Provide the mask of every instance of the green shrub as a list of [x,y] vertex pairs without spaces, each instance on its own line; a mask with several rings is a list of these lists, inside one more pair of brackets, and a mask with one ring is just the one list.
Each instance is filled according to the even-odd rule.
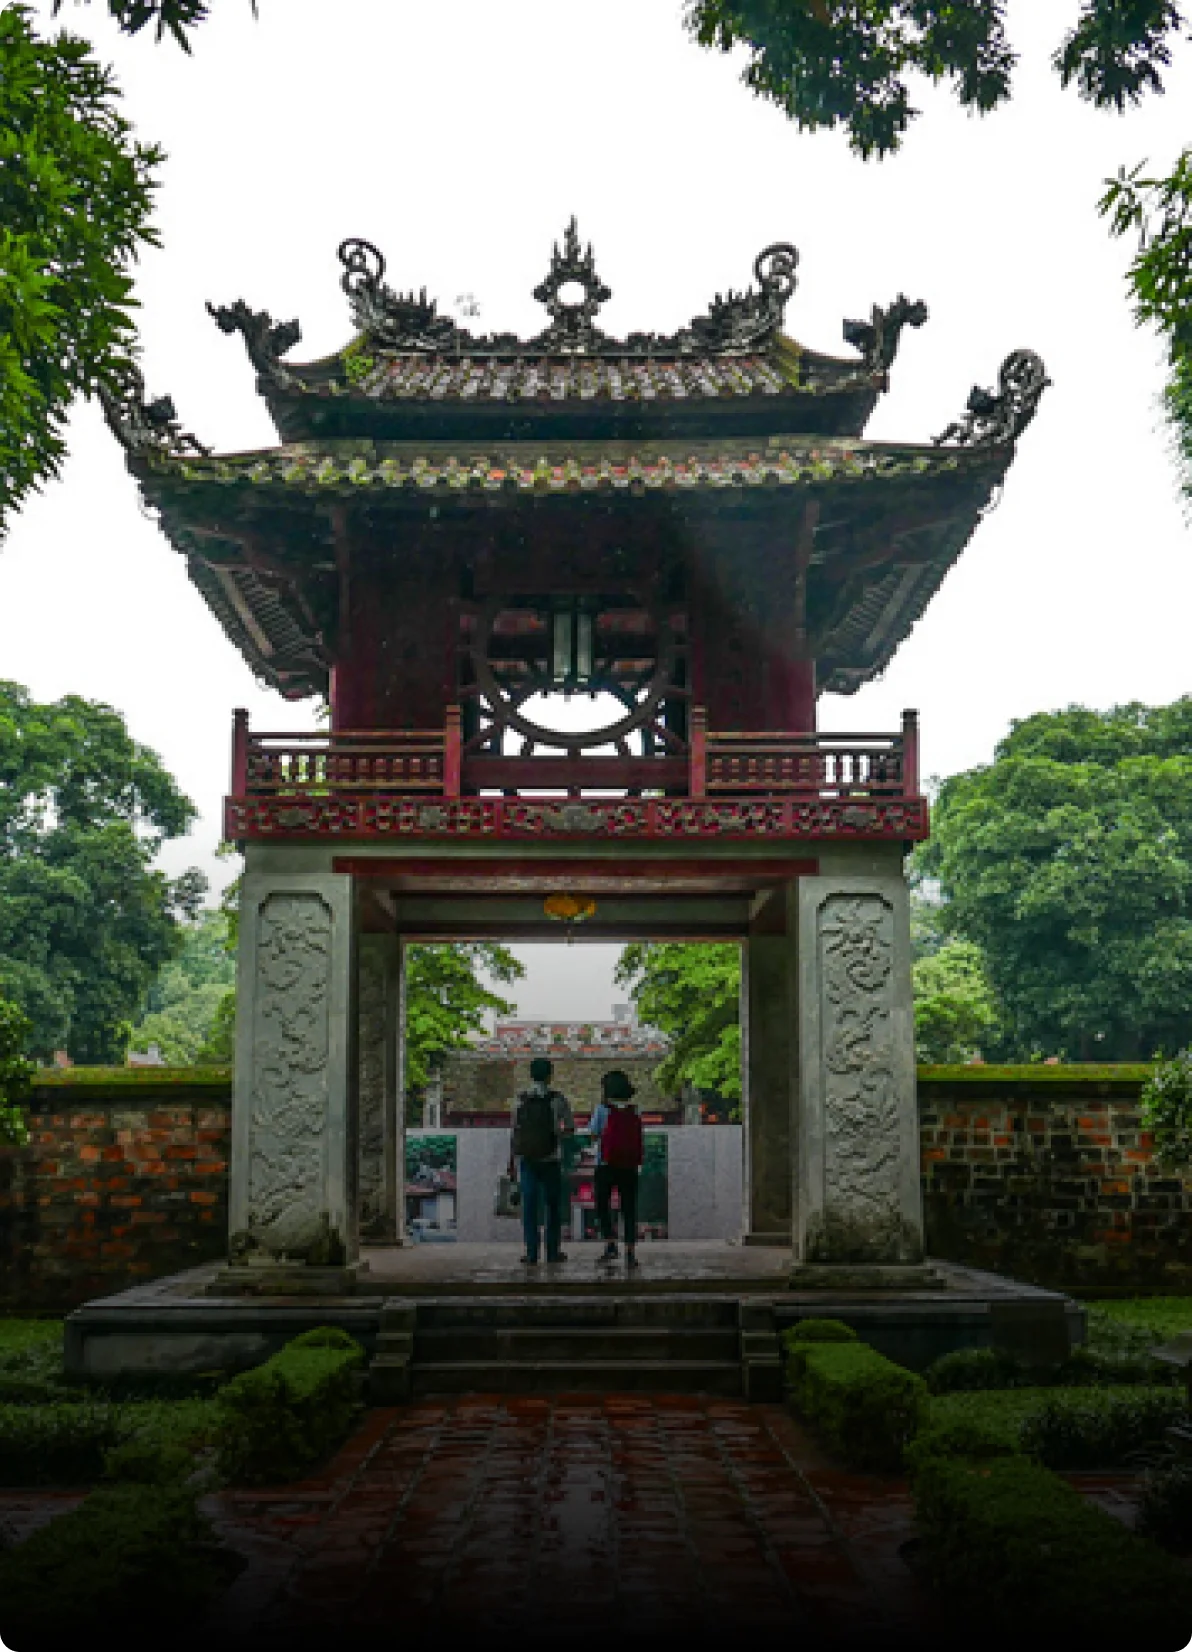
[[[364,1361],[363,1350],[350,1336],[345,1343],[288,1345],[261,1366],[241,1374],[223,1387],[216,1399],[219,1415],[217,1432],[219,1471],[233,1484],[265,1484],[291,1480],[337,1445],[348,1432],[358,1410],[354,1374]],[[337,1339],[345,1333],[331,1332]]]
[[105,1480],[151,1485],[169,1485],[187,1480],[195,1469],[194,1455],[183,1446],[175,1444],[160,1444],[144,1439],[132,1439],[107,1451],[103,1460],[103,1476]]
[[347,1351],[360,1348],[358,1342],[346,1331],[339,1327],[325,1326],[313,1328],[296,1336],[285,1345],[288,1350],[319,1348],[329,1348]]
[[904,1464],[913,1475],[928,1457],[937,1456],[974,1461],[1019,1454],[1020,1422],[1011,1414],[994,1415],[959,1412],[936,1414],[936,1407],[930,1406],[926,1420],[904,1451]]
[[120,1443],[122,1432],[116,1409],[106,1405],[87,1402],[44,1405],[0,1405],[0,1486],[85,1485],[97,1479],[102,1470],[105,1451]]
[[1192,1462],[1185,1460],[1172,1460],[1143,1474],[1138,1512],[1138,1530],[1145,1536],[1167,1548],[1183,1553],[1192,1550]]
[[166,1645],[170,1637],[165,1625],[181,1625],[228,1576],[208,1546],[209,1528],[197,1510],[194,1494],[177,1484],[160,1486],[141,1483],[109,1485],[95,1490],[78,1508],[43,1527],[16,1548],[0,1556],[0,1594],[5,1642],[25,1648],[27,1635],[74,1634],[90,1643],[112,1637],[119,1641],[130,1628],[153,1636],[133,1645]]
[[1111,1467],[1125,1464],[1133,1453],[1162,1439],[1166,1428],[1185,1412],[1184,1397],[1177,1389],[1161,1388],[1060,1392],[1047,1396],[1035,1410],[1023,1419],[1020,1435],[1021,1449],[1048,1467],[1067,1470]]
[[795,1342],[837,1343],[858,1341],[857,1333],[845,1323],[837,1320],[811,1317],[801,1320],[782,1334],[782,1343],[788,1348]]
[[914,1437],[924,1414],[928,1391],[922,1378],[897,1365],[863,1342],[812,1342],[796,1340],[786,1342],[789,1389],[794,1407],[841,1458],[862,1469],[896,1471],[901,1465],[904,1447]]
[[1143,1127],[1151,1132],[1156,1156],[1168,1169],[1182,1170],[1192,1164],[1192,1050],[1184,1047],[1170,1059],[1157,1062],[1141,1090],[1140,1105]]
[[10,1405],[51,1404],[73,1401],[80,1402],[88,1398],[86,1390],[64,1386],[61,1382],[34,1375],[24,1375],[0,1370],[0,1406]]
[[1024,1386],[1030,1379],[1019,1361],[1005,1351],[989,1348],[966,1348],[953,1351],[938,1358],[923,1374],[932,1394],[977,1390],[999,1390]]
[[1133,1652],[1169,1652],[1186,1641],[1192,1618],[1192,1581],[1169,1556],[1131,1533],[1114,1518],[1087,1502],[1060,1477],[1019,1455],[973,1463],[928,1452],[917,1461],[912,1481],[918,1523],[925,1539],[925,1563],[934,1584],[963,1614],[968,1628],[979,1623],[990,1636],[1028,1635],[1031,1645],[1129,1646]]

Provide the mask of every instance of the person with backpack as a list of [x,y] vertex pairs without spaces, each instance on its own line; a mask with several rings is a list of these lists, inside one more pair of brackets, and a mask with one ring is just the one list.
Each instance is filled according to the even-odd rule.
[[602,1097],[591,1117],[590,1132],[597,1141],[595,1179],[597,1219],[605,1247],[598,1264],[609,1263],[618,1257],[611,1203],[613,1189],[618,1190],[627,1266],[632,1269],[639,1265],[636,1258],[638,1181],[644,1154],[644,1143],[641,1119],[631,1101],[636,1092],[624,1070],[611,1070],[602,1076]]
[[562,1189],[561,1138],[574,1132],[573,1114],[565,1095],[551,1088],[552,1065],[549,1059],[541,1056],[530,1061],[531,1088],[520,1093],[515,1100],[508,1173],[512,1180],[517,1160],[525,1250],[521,1262],[534,1266],[539,1260],[539,1222],[545,1226],[545,1260],[549,1265],[567,1260],[560,1247]]

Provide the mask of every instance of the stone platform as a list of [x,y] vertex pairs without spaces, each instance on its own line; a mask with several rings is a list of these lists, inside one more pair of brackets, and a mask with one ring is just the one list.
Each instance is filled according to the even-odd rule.
[[[339,1325],[360,1341],[376,1364],[377,1387],[400,1396],[404,1363],[415,1391],[430,1392],[419,1371],[452,1363],[486,1367],[485,1390],[519,1388],[518,1368],[538,1391],[551,1382],[550,1364],[567,1389],[583,1388],[585,1366],[594,1386],[675,1387],[682,1334],[698,1328],[735,1329],[739,1385],[718,1369],[715,1387],[748,1394],[774,1388],[780,1331],[806,1317],[841,1318],[881,1352],[916,1370],[957,1347],[997,1346],[1043,1364],[1059,1361],[1084,1335],[1084,1309],[1060,1294],[945,1262],[936,1264],[942,1284],[925,1290],[808,1290],[788,1288],[793,1258],[786,1249],[711,1243],[642,1245],[639,1271],[596,1266],[597,1246],[574,1246],[567,1262],[525,1268],[500,1246],[422,1245],[371,1250],[352,1294],[211,1294],[222,1269],[212,1264],[89,1302],[66,1321],[66,1365],[71,1376],[102,1381],[126,1373],[174,1373],[241,1369],[261,1361],[301,1331],[317,1325]],[[434,1359],[423,1356],[447,1321],[465,1325],[480,1359],[438,1345]],[[444,1372],[445,1387],[458,1392],[468,1372]],[[548,1331],[554,1340],[545,1357],[535,1339]],[[716,1365],[729,1356],[717,1346]]]

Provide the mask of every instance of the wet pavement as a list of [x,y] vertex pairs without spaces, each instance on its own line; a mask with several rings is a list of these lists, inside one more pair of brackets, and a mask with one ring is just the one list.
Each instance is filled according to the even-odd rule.
[[206,1628],[210,1644],[321,1645],[342,1628],[382,1631],[420,1624],[436,1635],[468,1631],[497,1646],[536,1634],[574,1646],[577,1638],[691,1640],[741,1630],[797,1631],[809,1646],[927,1644],[940,1629],[932,1603],[898,1553],[913,1533],[911,1501],[904,1483],[835,1469],[783,1409],[701,1396],[631,1395],[457,1398],[371,1412],[361,1430],[323,1475],[299,1485],[211,1500],[224,1539],[246,1554],[250,1564],[215,1609]]

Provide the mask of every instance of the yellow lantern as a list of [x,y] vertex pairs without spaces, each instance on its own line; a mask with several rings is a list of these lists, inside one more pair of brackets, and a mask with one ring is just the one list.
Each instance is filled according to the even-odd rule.
[[545,915],[553,920],[562,922],[566,927],[566,940],[570,943],[573,938],[573,926],[578,922],[584,921],[594,915],[597,903],[590,897],[578,896],[567,893],[557,893],[546,897],[543,904]]

